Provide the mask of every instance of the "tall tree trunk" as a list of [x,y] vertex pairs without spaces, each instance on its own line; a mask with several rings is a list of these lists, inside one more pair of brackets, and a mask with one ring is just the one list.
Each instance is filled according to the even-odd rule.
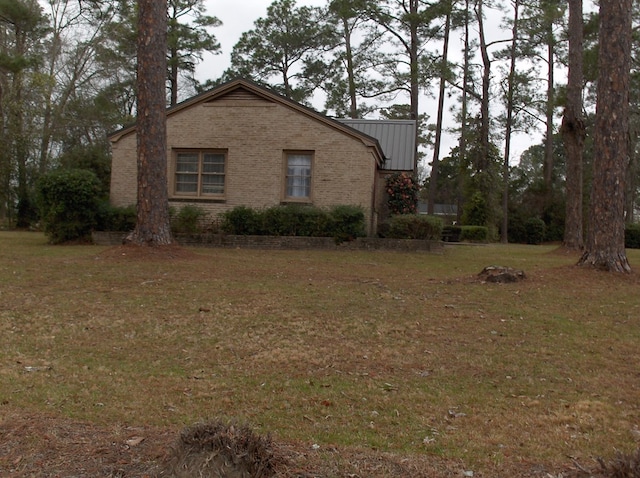
[[629,163],[627,169],[627,181],[625,197],[625,224],[633,224],[635,221],[635,215],[634,210],[637,197],[637,190],[639,169],[638,160],[638,156],[633,145],[637,144],[638,138],[638,132],[633,132],[633,128],[630,136]]
[[462,217],[462,213],[464,202],[464,182],[463,165],[466,161],[466,152],[468,97],[467,93],[469,84],[470,52],[469,14],[469,8],[470,0],[465,0],[464,38],[464,54],[463,79],[461,103],[461,123],[459,143],[459,160],[458,195],[456,221],[460,224]]
[[342,20],[345,36],[345,50],[347,66],[348,84],[348,91],[350,103],[350,117],[354,119],[358,119],[357,98],[353,53],[351,41],[351,28],[348,20],[345,16]]
[[178,101],[178,54],[177,49],[172,49],[170,53],[171,58],[169,84],[170,82],[170,105],[175,106]]
[[553,165],[554,161],[553,154],[553,125],[555,88],[554,83],[554,67],[555,51],[553,35],[553,24],[549,25],[547,52],[547,62],[548,66],[547,79],[546,119],[546,127],[544,157],[543,172],[545,188],[545,199],[546,205],[550,205],[553,186]]
[[[10,180],[10,173],[11,169],[10,162],[10,156],[7,150],[7,145],[5,129],[5,114],[3,109],[4,93],[3,85],[4,81],[4,78],[0,78],[0,222],[11,219],[10,214],[9,202]],[[1,71],[0,70],[0,75],[4,76]]]
[[[16,218],[16,227],[26,227],[30,226],[30,204],[27,172],[28,150],[27,141],[25,137],[25,129],[23,109],[24,76],[22,68],[14,73],[12,88],[15,96],[15,104],[13,110],[13,123],[12,132],[13,138],[15,159],[17,167],[17,190],[18,208]],[[25,57],[26,49],[26,33],[16,24],[15,28],[16,42],[16,51],[19,58]]]
[[585,251],[579,262],[580,265],[587,265],[612,272],[631,272],[625,250],[624,233],[624,201],[625,169],[628,163],[630,94],[631,38],[632,29],[631,18],[632,0],[601,0],[600,6],[599,53],[599,70],[594,141],[594,175],[590,204],[589,224]]
[[433,158],[431,165],[428,202],[428,214],[433,216],[437,190],[437,186],[439,170],[439,162],[444,110],[444,102],[446,91],[446,78],[451,20],[451,2],[449,2],[445,23],[443,50],[441,63],[438,108],[434,147]]
[[582,250],[584,246],[583,231],[583,192],[583,148],[585,136],[585,126],[582,116],[583,58],[583,0],[569,0],[569,63],[566,106],[563,117],[561,129],[566,155],[566,203],[565,226],[563,242],[564,247],[571,250]]
[[[419,0],[410,0],[411,29],[410,36],[410,98],[411,118],[417,122],[419,121],[419,43],[420,42],[418,33],[419,19],[418,14]],[[414,174],[418,173],[418,150],[419,128],[416,127],[414,158]]]
[[516,59],[518,40],[518,28],[520,0],[513,1],[514,11],[514,16],[512,32],[512,39],[510,51],[510,68],[508,80],[505,133],[505,146],[503,168],[502,228],[501,235],[501,243],[508,243],[508,203],[509,181],[509,170],[511,139],[511,135],[513,126],[514,93],[516,66]]
[[142,245],[158,246],[171,244],[173,241],[170,229],[167,184],[166,105],[165,93],[166,71],[167,19],[167,2],[152,0],[139,0],[138,41],[138,62],[137,80],[138,96],[137,119],[137,165],[138,169],[137,220],[135,229],[127,238],[127,242]]
[[489,166],[489,103],[490,81],[490,70],[491,66],[484,28],[483,0],[476,0],[476,16],[478,23],[480,48],[483,65],[482,86],[482,95],[480,109],[481,120],[480,131],[480,156],[476,167],[478,171],[485,171]]

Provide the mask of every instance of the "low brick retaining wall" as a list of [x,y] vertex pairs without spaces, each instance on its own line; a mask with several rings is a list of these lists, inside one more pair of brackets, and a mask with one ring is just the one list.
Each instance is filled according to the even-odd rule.
[[[241,248],[251,249],[292,250],[308,250],[312,249],[329,250],[388,250],[412,252],[440,252],[444,249],[442,242],[438,241],[391,239],[379,238],[358,238],[352,241],[336,244],[334,238],[318,237],[272,236],[230,235],[220,234],[208,234],[192,235],[178,234],[173,237],[180,245],[198,247]],[[92,232],[92,238],[94,243],[98,245],[121,245],[126,233],[116,232]]]

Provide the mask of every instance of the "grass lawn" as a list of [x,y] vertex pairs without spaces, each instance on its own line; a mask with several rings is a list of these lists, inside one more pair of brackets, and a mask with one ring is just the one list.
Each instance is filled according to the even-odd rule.
[[[640,281],[637,273],[621,276],[573,267],[579,257],[558,252],[555,246],[492,245],[446,247],[442,254],[379,252],[179,249],[167,254],[141,254],[134,249],[93,246],[49,246],[42,234],[0,231],[0,476],[85,476],[59,457],[86,450],[85,469],[106,470],[105,459],[95,466],[95,449],[147,472],[184,427],[203,420],[222,419],[246,423],[259,434],[268,434],[287,452],[288,464],[280,476],[463,476],[541,476],[568,470],[577,463],[591,467],[596,457],[636,450],[640,437]],[[487,265],[503,265],[525,270],[527,280],[514,284],[480,283],[475,276]],[[631,267],[640,267],[640,251],[628,250]],[[145,438],[143,444],[120,449],[133,435]],[[295,467],[315,470],[315,475],[294,475]],[[52,472],[41,475],[35,457]],[[57,462],[46,450],[57,450]]]

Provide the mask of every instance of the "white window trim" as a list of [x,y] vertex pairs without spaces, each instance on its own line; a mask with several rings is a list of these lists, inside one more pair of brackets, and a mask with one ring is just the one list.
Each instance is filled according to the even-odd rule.
[[[292,203],[313,203],[314,186],[315,152],[310,150],[285,150],[283,153],[283,192],[282,190],[283,198],[283,202]],[[289,156],[310,156],[310,162],[309,187],[309,192],[308,196],[289,196],[289,175],[288,171],[289,167]]]

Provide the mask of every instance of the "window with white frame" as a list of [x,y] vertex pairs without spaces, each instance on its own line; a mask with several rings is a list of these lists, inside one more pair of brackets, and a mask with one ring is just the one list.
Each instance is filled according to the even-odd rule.
[[174,193],[178,196],[194,196],[198,197],[217,196],[223,195],[225,191],[225,175],[226,153],[218,151],[176,151],[176,158]]
[[298,200],[303,201],[311,199],[311,182],[312,174],[313,154],[309,152],[288,152],[286,155],[286,182],[285,199],[292,200]]

